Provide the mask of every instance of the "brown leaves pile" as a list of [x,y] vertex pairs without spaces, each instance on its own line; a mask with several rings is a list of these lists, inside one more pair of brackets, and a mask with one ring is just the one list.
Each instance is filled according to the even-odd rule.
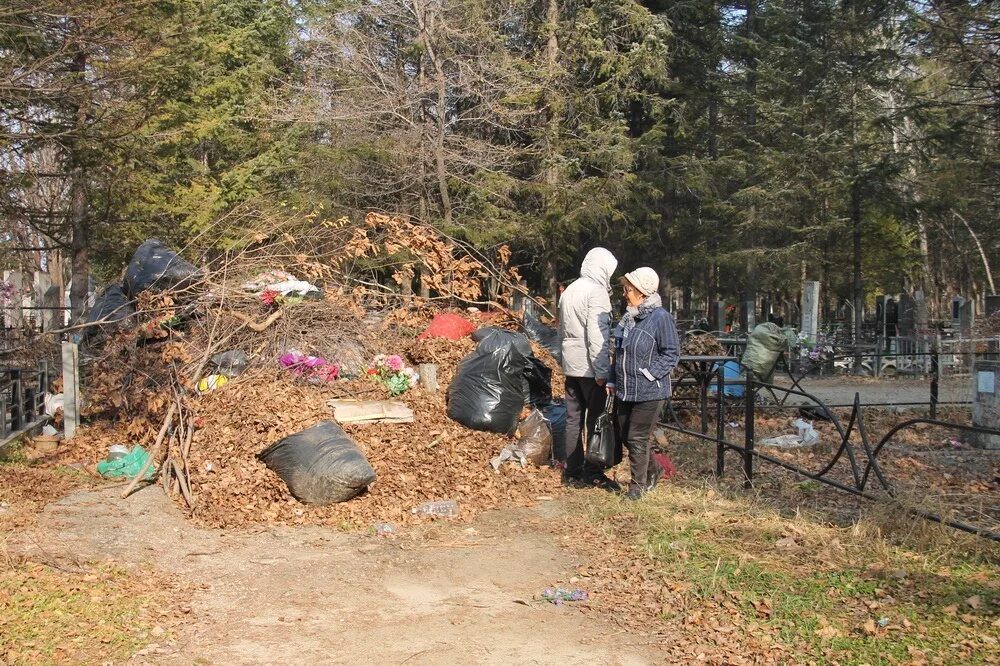
[[196,433],[191,453],[192,483],[196,497],[194,516],[198,521],[211,526],[235,526],[256,523],[313,523],[364,527],[379,522],[405,524],[421,520],[409,510],[426,500],[457,499],[463,518],[504,505],[522,506],[532,504],[537,496],[550,494],[558,488],[558,474],[549,469],[507,467],[495,474],[487,463],[508,441],[503,435],[471,431],[445,417],[444,392],[428,393],[416,388],[401,397],[415,413],[415,423],[390,425],[378,424],[344,426],[377,472],[378,478],[365,495],[341,504],[324,507],[303,505],[293,498],[281,479],[255,458],[258,453],[274,442],[333,416],[324,402],[334,397],[385,398],[378,385],[359,380],[318,387],[298,384],[281,372],[258,371],[204,397],[196,407],[205,427]]

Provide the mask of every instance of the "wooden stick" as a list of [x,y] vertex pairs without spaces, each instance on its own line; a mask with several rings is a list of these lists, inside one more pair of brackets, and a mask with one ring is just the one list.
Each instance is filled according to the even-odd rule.
[[179,466],[175,460],[170,460],[175,477],[178,482],[181,494],[189,508],[193,510],[195,503],[187,480]]
[[158,455],[162,444],[167,433],[172,423],[174,414],[176,409],[176,404],[172,403],[169,408],[163,423],[154,443],[153,448],[148,457],[146,462],[142,468],[126,487],[121,496],[123,499],[128,497],[148,470],[153,463],[154,458]]
[[243,322],[252,330],[259,333],[264,331],[282,316],[284,311],[282,308],[273,313],[262,322],[258,323],[241,313],[233,311],[228,313],[233,317]]

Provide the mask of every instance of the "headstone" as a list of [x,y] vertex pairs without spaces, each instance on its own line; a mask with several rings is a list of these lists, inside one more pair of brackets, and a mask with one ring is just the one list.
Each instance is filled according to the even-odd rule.
[[718,301],[711,301],[709,305],[709,327],[711,331],[724,331],[726,323],[725,318],[725,303]]
[[47,332],[60,328],[59,319],[59,311],[58,288],[52,283],[51,276],[45,272],[36,272],[35,277],[35,307],[43,309],[36,310],[38,320],[43,332]]
[[420,364],[418,372],[419,372],[421,383],[425,389],[431,392],[435,392],[439,389],[437,374],[438,364]]
[[[973,426],[1000,430],[1000,361],[977,360],[973,366],[972,379],[973,399],[972,420]],[[978,448],[1000,450],[1000,436],[968,432],[964,438],[966,442]]]
[[985,316],[988,317],[1000,311],[1000,295],[987,295],[985,298]]
[[802,300],[802,311],[800,332],[808,336],[811,340],[815,340],[818,333],[819,325],[820,282],[816,281],[807,281],[803,283]]
[[961,308],[965,301],[963,297],[957,295],[953,297],[951,309],[952,315],[952,324],[953,328],[959,327],[960,313]]
[[959,328],[962,337],[971,337],[975,324],[975,301],[969,300],[961,306],[959,314]]
[[910,337],[915,335],[916,331],[916,301],[907,292],[900,295],[897,307],[898,317],[898,335],[905,337]]

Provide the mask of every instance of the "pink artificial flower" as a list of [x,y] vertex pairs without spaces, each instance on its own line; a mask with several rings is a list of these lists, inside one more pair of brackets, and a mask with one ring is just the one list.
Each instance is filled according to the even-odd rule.
[[266,290],[262,292],[260,297],[263,304],[270,306],[274,304],[279,294],[278,292],[271,290]]
[[404,361],[400,356],[396,355],[390,355],[387,360],[387,364],[390,369],[396,372],[398,372],[402,370],[404,366]]

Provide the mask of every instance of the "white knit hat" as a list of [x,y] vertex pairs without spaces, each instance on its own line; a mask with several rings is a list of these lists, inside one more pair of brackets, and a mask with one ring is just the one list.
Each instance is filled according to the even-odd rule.
[[657,292],[659,284],[659,279],[657,274],[651,267],[640,267],[624,275],[624,278],[645,296],[649,296]]

